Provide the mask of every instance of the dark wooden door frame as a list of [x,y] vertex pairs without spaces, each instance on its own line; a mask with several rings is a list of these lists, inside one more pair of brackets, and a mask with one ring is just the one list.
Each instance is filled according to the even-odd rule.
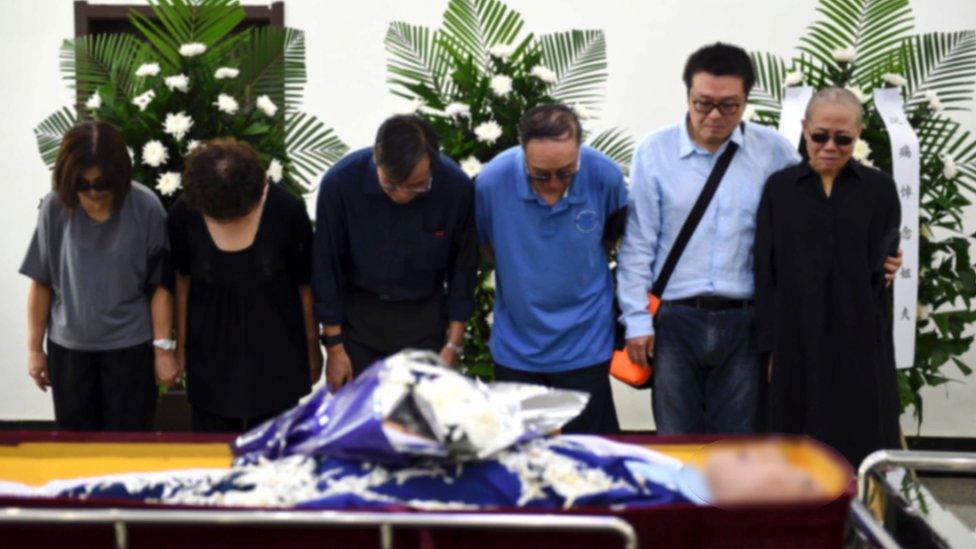
[[[78,37],[90,34],[91,27],[90,20],[128,20],[129,9],[135,9],[147,15],[153,15],[148,5],[113,5],[91,4],[83,0],[74,1],[75,36]],[[265,6],[243,6],[246,14],[244,23],[256,23],[274,26],[284,26],[284,1],[277,1]]]

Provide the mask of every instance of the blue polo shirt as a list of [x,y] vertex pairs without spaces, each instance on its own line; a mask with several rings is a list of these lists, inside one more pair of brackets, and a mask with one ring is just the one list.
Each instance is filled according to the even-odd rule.
[[550,207],[531,188],[525,172],[524,151],[518,146],[502,152],[486,165],[476,179],[475,191],[476,224],[480,243],[491,246],[494,252],[496,275],[496,290],[490,350],[496,362],[509,368],[540,373],[560,372],[594,365],[610,359],[613,341],[612,284],[603,238],[605,223],[614,212],[626,207],[627,191],[621,171],[610,158],[587,146],[581,148],[580,168],[565,196]]

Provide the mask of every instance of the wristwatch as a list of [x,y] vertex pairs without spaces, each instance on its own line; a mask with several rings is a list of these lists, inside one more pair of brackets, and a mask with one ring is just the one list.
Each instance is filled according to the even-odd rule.
[[318,337],[321,343],[325,348],[329,348],[343,343],[343,337],[341,333],[333,335],[322,334]]
[[176,341],[172,339],[161,338],[163,339],[154,339],[153,342],[154,347],[164,351],[174,351],[176,348]]
[[463,357],[463,350],[464,352],[463,346],[455,344],[448,340],[444,346],[449,349],[455,352],[459,357]]

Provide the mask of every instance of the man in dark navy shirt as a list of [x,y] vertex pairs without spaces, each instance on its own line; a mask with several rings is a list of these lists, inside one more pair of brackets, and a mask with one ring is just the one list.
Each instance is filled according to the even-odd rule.
[[322,325],[322,341],[327,350],[326,379],[335,390],[377,360],[407,347],[437,351],[446,364],[457,365],[462,348],[465,324],[473,309],[477,262],[477,248],[473,214],[473,184],[455,163],[438,151],[438,140],[429,124],[416,116],[400,115],[389,118],[379,128],[374,146],[350,153],[331,168],[323,178],[317,200],[317,222],[313,258],[313,284],[316,318]]

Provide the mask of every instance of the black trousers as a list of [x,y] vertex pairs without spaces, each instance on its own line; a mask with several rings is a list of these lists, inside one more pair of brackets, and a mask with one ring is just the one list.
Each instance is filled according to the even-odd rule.
[[562,433],[584,433],[611,434],[619,432],[619,425],[613,400],[609,378],[610,362],[608,361],[596,365],[572,370],[548,374],[528,372],[511,368],[495,363],[494,376],[496,382],[511,382],[535,384],[555,388],[582,391],[590,394],[590,398],[582,412],[563,427]]
[[[230,418],[221,416],[202,409],[197,406],[192,406],[191,411],[191,423],[193,432],[222,433],[237,433],[247,431],[257,426],[280,413],[284,410],[251,418]],[[284,409],[290,409],[290,407]]]
[[[358,376],[366,369],[377,361],[391,355],[398,351],[393,352],[378,350],[357,341],[346,338],[343,343],[344,348],[351,361],[354,376]],[[412,349],[423,350],[429,350],[437,353],[443,348],[445,340],[444,335],[435,335],[408,346]]]
[[155,378],[153,346],[150,341],[132,347],[106,351],[80,351],[68,349],[48,340],[48,366],[53,396],[56,422],[60,430],[107,430],[130,431],[152,430],[158,393]]

